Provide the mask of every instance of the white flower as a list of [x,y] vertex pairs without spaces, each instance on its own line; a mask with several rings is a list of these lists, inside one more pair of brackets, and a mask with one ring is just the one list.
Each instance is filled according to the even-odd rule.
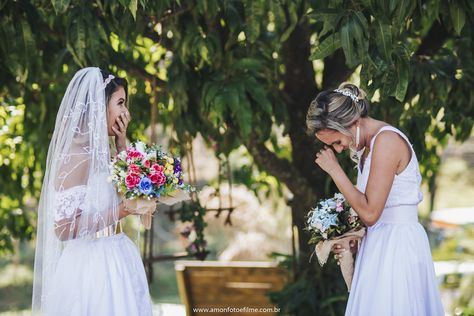
[[151,153],[147,153],[145,157],[145,159],[150,160],[153,158],[155,158],[156,154],[155,152],[149,152]]
[[344,196],[340,193],[335,193],[334,198],[338,200],[345,200]]
[[127,152],[125,151],[123,151],[118,154],[118,158],[122,160],[126,160],[127,154]]
[[328,207],[334,209],[332,208],[336,208],[336,202],[333,200],[329,200],[327,203]]
[[135,143],[135,147],[137,151],[138,151],[144,155],[146,154],[145,149],[146,144],[141,141],[139,141]]
[[318,222],[316,223],[315,223],[314,227],[320,231],[324,231],[324,227],[323,227],[322,223]]

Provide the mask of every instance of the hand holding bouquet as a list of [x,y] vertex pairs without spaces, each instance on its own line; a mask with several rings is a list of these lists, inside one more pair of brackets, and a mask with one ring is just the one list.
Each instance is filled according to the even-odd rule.
[[134,214],[140,215],[146,229],[151,228],[151,217],[156,208],[156,202],[160,202],[168,205],[172,205],[190,198],[189,193],[195,189],[190,186],[183,183],[183,177],[180,159],[171,155],[163,150],[160,146],[154,145],[149,146],[142,142],[134,142],[126,150],[121,152],[112,160],[111,167],[111,179],[115,184],[118,191],[124,195],[126,208],[133,210]]
[[[307,226],[305,229],[312,234],[309,244],[316,244],[315,251],[321,266],[325,264],[332,248],[335,244],[339,244],[346,249],[350,249],[349,244],[351,240],[359,240],[365,235],[365,227],[358,217],[356,212],[348,205],[342,194],[336,193],[333,198],[321,200],[316,207],[310,210],[307,217]],[[340,268],[349,291],[350,288],[354,269],[354,259],[350,252],[340,259]]]

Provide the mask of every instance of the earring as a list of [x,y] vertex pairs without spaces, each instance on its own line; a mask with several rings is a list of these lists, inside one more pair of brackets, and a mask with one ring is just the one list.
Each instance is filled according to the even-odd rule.
[[356,128],[356,149],[357,151],[360,141],[360,129],[359,124]]

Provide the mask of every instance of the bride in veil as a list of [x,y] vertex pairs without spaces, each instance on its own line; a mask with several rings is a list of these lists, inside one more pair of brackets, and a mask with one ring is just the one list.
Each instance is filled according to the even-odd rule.
[[130,117],[127,106],[127,81],[99,69],[90,67],[79,70],[68,85],[57,115],[54,131],[48,152],[46,168],[39,205],[32,305],[33,315],[152,315],[152,309],[148,286],[139,251],[136,246],[121,230],[120,219],[134,213],[132,205],[118,195],[113,184],[108,181],[110,156],[109,136],[115,136],[115,144],[118,152],[125,149],[125,133]]

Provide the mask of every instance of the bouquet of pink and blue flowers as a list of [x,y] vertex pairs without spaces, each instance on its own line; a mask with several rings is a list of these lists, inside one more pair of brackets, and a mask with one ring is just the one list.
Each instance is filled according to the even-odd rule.
[[[335,244],[339,244],[346,249],[350,249],[349,244],[350,240],[355,240],[359,241],[365,235],[365,227],[355,211],[349,205],[342,194],[336,193],[333,198],[325,199],[318,202],[317,206],[313,208],[308,212],[307,219],[307,225],[305,229],[312,234],[308,244],[316,244],[315,251],[321,266],[325,264],[332,248]],[[340,259],[341,270],[347,286],[349,290],[353,273],[353,258],[350,252]]]
[[155,200],[158,202],[170,205],[186,200],[190,198],[189,194],[196,189],[183,182],[183,173],[180,158],[173,156],[162,149],[161,146],[155,145],[148,146],[144,143],[139,141],[131,144],[126,151],[119,152],[111,162],[111,179],[115,184],[119,192],[128,200],[136,200],[137,204],[136,209],[138,214],[145,216],[145,227],[149,228],[149,224],[151,224],[151,216],[154,210],[149,207],[150,203],[143,203],[144,200]]

